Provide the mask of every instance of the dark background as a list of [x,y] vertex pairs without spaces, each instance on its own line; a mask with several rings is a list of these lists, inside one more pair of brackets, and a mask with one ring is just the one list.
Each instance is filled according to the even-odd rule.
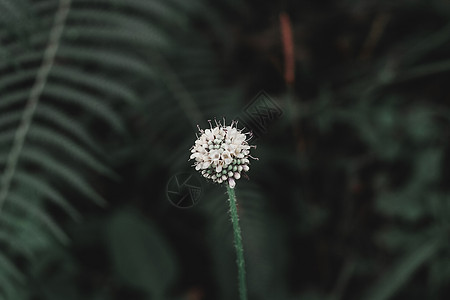
[[[201,181],[202,194],[197,204],[188,210],[175,207],[167,200],[168,181],[179,172],[196,173],[188,160],[198,127],[209,127],[207,120],[240,119],[256,134],[254,156],[248,176],[237,181],[236,191],[245,252],[249,300],[447,299],[450,289],[450,214],[449,181],[450,4],[444,0],[377,1],[363,0],[331,1],[177,0],[72,0],[49,72],[21,149],[13,147],[42,62],[56,15],[60,14],[57,0],[0,0],[0,189],[6,194],[0,210],[0,299],[31,299],[35,300],[170,299],[178,300],[237,299],[237,273],[231,226],[225,187]],[[269,100],[262,105],[258,96],[264,90]],[[249,109],[261,113],[248,116]],[[280,108],[281,115],[268,108]],[[4,184],[10,175],[11,185]]]

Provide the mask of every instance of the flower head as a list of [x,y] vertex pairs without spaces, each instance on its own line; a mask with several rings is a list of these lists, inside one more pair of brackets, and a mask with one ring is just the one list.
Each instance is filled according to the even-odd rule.
[[249,158],[253,158],[250,154],[250,148],[256,146],[250,146],[247,141],[251,134],[249,133],[243,133],[243,131],[236,128],[237,123],[233,121],[229,127],[216,121],[216,127],[213,128],[210,121],[210,129],[203,130],[199,128],[200,134],[191,149],[191,154],[190,159],[195,161],[193,165],[204,177],[218,183],[228,182],[230,187],[234,188],[237,180],[241,177],[241,173],[249,171]]

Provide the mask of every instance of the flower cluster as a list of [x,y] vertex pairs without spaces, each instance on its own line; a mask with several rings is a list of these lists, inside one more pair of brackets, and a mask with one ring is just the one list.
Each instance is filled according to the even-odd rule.
[[216,122],[216,127],[213,128],[210,122],[210,129],[203,130],[199,128],[201,135],[197,139],[194,146],[190,149],[192,153],[189,159],[195,159],[194,165],[196,170],[200,171],[203,176],[217,183],[222,183],[228,181],[229,187],[234,188],[236,180],[240,178],[243,171],[246,172],[249,170],[249,157],[253,158],[250,154],[250,148],[255,146],[250,146],[247,141],[247,134],[236,128],[236,122],[232,122],[230,126]]

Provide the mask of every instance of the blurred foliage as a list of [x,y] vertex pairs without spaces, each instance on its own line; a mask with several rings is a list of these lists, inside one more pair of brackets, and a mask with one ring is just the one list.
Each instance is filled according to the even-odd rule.
[[[450,60],[450,4],[445,0],[381,1],[362,0],[261,2],[252,0],[217,1],[193,0],[72,0],[56,56],[27,132],[23,149],[14,148],[33,85],[41,79],[40,71],[60,0],[0,0],[0,148],[1,188],[6,197],[0,205],[0,299],[66,300],[77,299],[171,299],[176,300],[237,299],[237,274],[225,188],[204,182],[201,200],[194,208],[182,210],[171,205],[166,196],[167,181],[178,172],[192,172],[188,150],[195,139],[196,126],[208,127],[207,119],[240,117],[255,95],[263,89],[283,111],[282,116],[265,124],[267,131],[252,142],[258,145],[248,179],[239,180],[236,191],[243,234],[250,299],[313,300],[366,299],[445,299],[450,292],[450,186],[449,147],[450,107],[448,103]],[[280,23],[280,13],[287,13],[292,32],[295,66],[286,66]],[[284,71],[295,67],[295,82],[285,82]],[[12,173],[5,172],[17,150],[19,155]],[[5,183],[10,174],[12,179],[9,188]]]

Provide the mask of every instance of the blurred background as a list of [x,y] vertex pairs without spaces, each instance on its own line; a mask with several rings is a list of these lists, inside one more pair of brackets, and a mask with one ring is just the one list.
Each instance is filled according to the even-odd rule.
[[251,143],[257,145],[248,178],[240,178],[236,188],[246,261],[249,300],[447,299],[450,292],[450,184],[449,128],[450,124],[450,3],[444,0],[257,1],[253,0],[0,0],[0,299],[64,300],[143,299],[182,300],[237,299],[237,273],[231,225],[225,188],[202,180],[196,183],[200,192],[193,207],[183,209],[169,202],[170,180],[181,173],[196,174],[188,160],[198,126],[209,127],[207,120],[238,119],[256,134]]

